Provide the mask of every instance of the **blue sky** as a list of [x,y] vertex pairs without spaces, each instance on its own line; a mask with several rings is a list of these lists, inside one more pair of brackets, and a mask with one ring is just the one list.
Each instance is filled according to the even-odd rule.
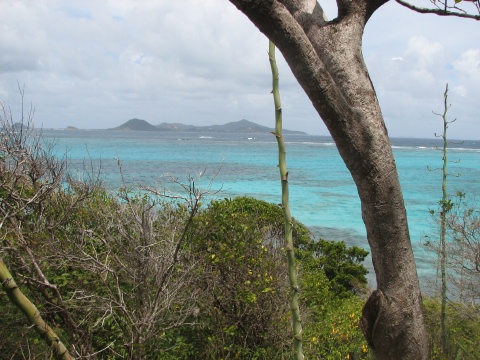
[[[25,101],[35,106],[35,122],[37,126],[60,128],[69,126],[98,129],[114,127],[134,117],[144,119],[151,123],[174,122],[197,125],[221,124],[243,118],[268,126],[273,126],[273,108],[267,39],[228,0],[114,0],[106,1],[84,0],[3,1],[0,6],[0,100],[11,108],[17,119],[20,99],[17,84],[25,85]],[[382,109],[390,136],[431,138],[442,130],[441,119],[433,115],[431,111],[442,112],[444,85],[449,82],[452,120],[458,118],[450,127],[450,138],[480,139],[479,99],[480,85],[480,44],[478,37],[480,21],[416,14],[391,1],[376,13],[367,25],[364,38],[363,51]],[[326,135],[327,130],[288,68],[278,54],[285,128]],[[336,15],[336,1],[320,1],[330,19]],[[417,4],[429,4],[428,0],[416,0]]]

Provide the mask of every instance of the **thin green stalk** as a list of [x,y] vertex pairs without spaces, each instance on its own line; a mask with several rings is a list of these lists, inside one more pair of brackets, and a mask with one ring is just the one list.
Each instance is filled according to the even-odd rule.
[[433,113],[442,118],[443,124],[443,132],[439,135],[435,134],[436,137],[442,138],[442,168],[442,197],[439,202],[440,208],[439,217],[440,215],[440,233],[438,255],[437,280],[438,280],[438,270],[440,273],[440,293],[441,307],[440,311],[441,339],[442,352],[446,353],[447,349],[447,337],[446,318],[447,294],[447,259],[448,255],[447,250],[447,214],[451,211],[453,206],[452,201],[448,198],[447,187],[447,178],[449,175],[447,166],[449,161],[447,155],[449,143],[447,139],[447,135],[448,125],[457,120],[448,121],[447,117],[447,113],[450,106],[448,103],[448,85],[447,83],[444,94],[444,107],[442,113]]
[[302,345],[302,328],[299,304],[299,289],[297,272],[295,262],[295,254],[292,235],[293,229],[293,223],[290,211],[289,200],[288,173],[286,163],[286,152],[285,145],[282,133],[282,110],[279,89],[279,76],[278,69],[275,58],[275,46],[271,40],[269,43],[269,58],[272,74],[272,91],[274,99],[275,111],[275,130],[274,134],[276,137],[278,146],[279,164],[282,194],[282,207],[284,215],[285,225],[285,239],[289,282],[290,284],[290,304],[292,313],[293,331],[293,351],[294,355],[297,360],[304,360]]
[[448,174],[447,169],[447,145],[448,147],[447,135],[448,123],[446,115],[449,107],[447,102],[448,98],[448,85],[447,83],[444,95],[444,110],[441,116],[443,120],[443,133],[441,136],[443,140],[443,154],[442,161],[443,159],[442,174],[442,189],[441,212],[441,224],[440,245],[441,245],[440,254],[441,290],[441,343],[443,352],[446,353],[447,347],[446,314],[447,292],[446,265],[446,220],[447,212],[451,209],[451,205],[447,197],[447,178]]
[[2,259],[0,259],[0,281],[9,298],[24,314],[37,332],[44,337],[48,345],[52,347],[56,358],[60,360],[73,360],[74,358],[70,354],[65,346],[53,330],[46,323],[33,303],[25,296],[17,285]]

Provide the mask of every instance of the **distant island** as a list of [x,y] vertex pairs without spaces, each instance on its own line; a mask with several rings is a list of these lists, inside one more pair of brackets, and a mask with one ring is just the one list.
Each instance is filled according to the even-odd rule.
[[[274,131],[274,129],[263,126],[244,119],[234,122],[230,122],[223,125],[202,126],[186,125],[178,123],[162,123],[158,125],[153,125],[145,120],[134,118],[117,127],[108,130],[139,131],[158,131],[181,132],[210,132],[233,133],[269,133]],[[306,135],[306,132],[287,130],[283,130],[283,133],[288,134],[299,134]]]

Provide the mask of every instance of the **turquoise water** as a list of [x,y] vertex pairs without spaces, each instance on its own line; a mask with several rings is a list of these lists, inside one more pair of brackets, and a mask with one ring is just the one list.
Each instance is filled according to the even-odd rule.
[[[107,186],[114,189],[121,185],[116,158],[121,160],[124,177],[129,185],[170,186],[165,175],[170,175],[185,183],[190,175],[198,178],[199,174],[203,174],[197,185],[206,187],[211,183],[212,190],[218,190],[214,197],[232,197],[238,195],[249,195],[274,203],[280,202],[280,188],[277,164],[277,145],[274,136],[269,134],[213,134],[150,132],[130,132],[99,130],[62,131],[44,130],[44,137],[57,139],[60,156],[67,149],[72,168],[82,172],[84,161],[101,167],[102,176]],[[343,240],[350,244],[368,248],[357,192],[349,173],[339,155],[330,137],[299,135],[285,136],[287,148],[287,162],[289,173],[290,199],[293,216],[314,230],[317,235],[330,240]],[[442,153],[434,148],[441,145],[437,139],[391,139],[406,203],[411,236],[420,276],[425,277],[431,276],[435,271],[421,245],[426,234],[436,234],[436,227],[427,210],[435,208],[441,196],[441,171],[429,171],[426,167],[439,168],[442,164]],[[468,141],[461,144],[453,144],[449,152],[449,159],[461,161],[449,164],[450,173],[463,175],[449,178],[449,193],[453,194],[459,190],[473,196],[480,192],[480,141]]]

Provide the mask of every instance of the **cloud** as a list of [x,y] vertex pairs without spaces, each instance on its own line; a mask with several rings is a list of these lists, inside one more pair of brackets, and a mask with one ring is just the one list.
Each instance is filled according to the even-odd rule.
[[454,64],[455,68],[459,71],[465,73],[470,76],[474,75],[476,79],[480,78],[480,49],[469,49],[461,55],[459,60],[455,61]]
[[449,100],[452,104],[451,117],[459,119],[458,126],[452,126],[450,131],[454,137],[480,138],[480,132],[475,124],[479,107],[471,94],[478,93],[480,81],[479,75],[480,51],[469,49],[470,44],[463,44],[467,49],[460,53],[452,52],[449,47],[445,45],[431,35],[413,35],[408,38],[404,39],[395,46],[396,52],[394,56],[390,55],[388,51],[378,51],[368,55],[367,60],[389,131],[393,136],[412,136],[429,137],[439,129],[437,119],[432,116],[432,111],[440,112],[443,106],[443,94],[446,83],[449,83],[450,92]]
[[468,92],[464,85],[460,85],[458,86],[456,86],[451,90],[455,93],[462,97],[466,97]]
[[464,84],[460,85],[464,90],[462,96],[467,96],[467,88],[473,94],[478,94],[480,90],[480,48],[478,49],[470,49],[462,53],[458,59],[453,62],[453,67],[459,75],[459,80]]
[[415,59],[415,67],[423,68],[427,68],[432,66],[435,62],[442,54],[444,50],[443,46],[438,42],[434,42],[428,41],[425,37],[421,36],[414,36],[409,39],[407,43],[407,47],[405,53],[405,57]]
[[[14,106],[18,99],[17,82],[26,85],[27,100],[36,104],[36,120],[48,127],[62,127],[72,125],[83,128],[106,128],[115,126],[133,117],[143,118],[153,123],[175,121],[196,124],[210,124],[237,120],[244,118],[267,125],[272,123],[271,82],[267,53],[268,41],[248,19],[226,0],[146,0],[141,2],[130,0],[56,0],[34,1],[20,0],[3,4],[0,17],[0,97]],[[466,33],[475,33],[469,22],[443,21],[439,18],[416,15],[389,1],[368,23],[364,41],[364,53],[391,135],[430,135],[430,129],[410,131],[441,105],[441,95],[446,82],[451,83],[452,92],[462,100],[463,115],[470,117],[479,110],[471,95],[478,92],[478,47],[473,46],[467,37],[459,37],[454,30],[462,26]],[[278,55],[285,126],[318,134],[327,134],[325,127],[280,54]],[[329,18],[333,18],[336,11],[336,1],[321,1]]]

